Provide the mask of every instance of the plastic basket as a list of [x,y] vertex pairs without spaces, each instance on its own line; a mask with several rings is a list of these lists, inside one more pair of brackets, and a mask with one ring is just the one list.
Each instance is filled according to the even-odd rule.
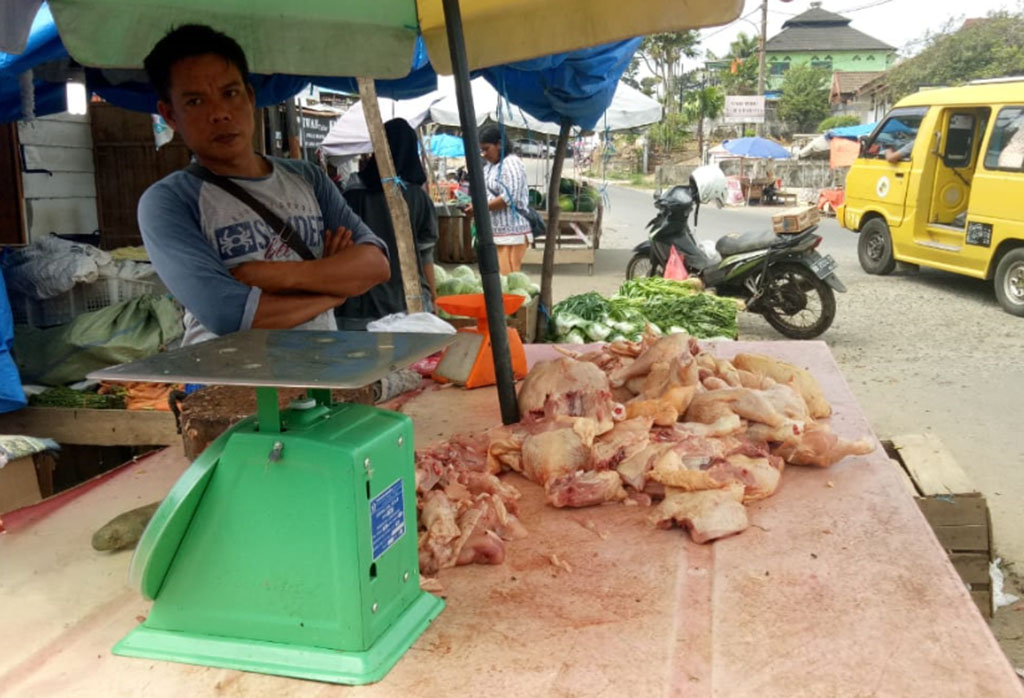
[[24,324],[39,328],[65,324],[73,320],[77,315],[102,309],[114,304],[147,294],[162,294],[167,292],[165,287],[157,280],[139,280],[116,277],[101,277],[97,281],[86,284],[81,283],[74,286],[69,291],[49,299],[39,300],[12,294],[10,299],[14,324]]

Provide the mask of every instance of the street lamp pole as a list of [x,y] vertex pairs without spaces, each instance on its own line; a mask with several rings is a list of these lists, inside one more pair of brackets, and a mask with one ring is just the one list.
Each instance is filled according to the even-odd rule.
[[[761,7],[761,15],[759,53],[758,88],[758,95],[765,95],[765,80],[766,58],[765,50],[767,30],[767,20],[768,0],[762,0]],[[757,125],[757,133],[760,137],[764,135],[764,122],[763,121]]]

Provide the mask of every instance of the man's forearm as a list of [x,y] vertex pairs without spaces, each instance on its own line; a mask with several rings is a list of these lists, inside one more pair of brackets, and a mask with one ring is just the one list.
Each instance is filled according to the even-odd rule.
[[308,293],[349,298],[360,295],[379,283],[387,281],[390,276],[390,267],[387,259],[377,246],[361,243],[329,257],[308,261],[252,262],[241,265],[234,273],[241,282],[261,288],[265,292],[281,294]]
[[252,328],[279,329],[291,329],[312,319],[322,313],[344,303],[345,298],[323,295],[299,293],[300,294],[277,294],[264,291],[261,295],[252,324]]

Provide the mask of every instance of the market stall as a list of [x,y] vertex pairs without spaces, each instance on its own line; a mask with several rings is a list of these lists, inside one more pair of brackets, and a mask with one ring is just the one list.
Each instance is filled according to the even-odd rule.
[[[380,684],[341,690],[346,694],[428,696],[497,691],[519,695],[722,695],[795,696],[882,694],[908,697],[944,695],[1022,696],[1021,685],[914,503],[901,487],[898,470],[879,447],[870,455],[848,459],[830,469],[792,468],[774,497],[749,505],[753,526],[743,534],[704,546],[691,542],[682,531],[651,529],[643,507],[610,505],[579,510],[557,510],[543,504],[543,490],[516,475],[507,476],[523,493],[519,511],[530,535],[510,544],[504,564],[445,569],[439,576],[448,606]],[[304,681],[227,670],[111,656],[106,650],[148,614],[148,603],[123,584],[130,553],[98,554],[88,547],[92,530],[115,514],[161,497],[188,462],[172,447],[57,499],[4,519],[10,533],[0,541],[6,572],[0,583],[0,613],[10,636],[18,638],[0,658],[0,684],[13,695],[96,694],[201,695],[229,691],[242,695],[302,696],[317,688]],[[418,446],[450,434],[500,423],[494,389],[431,389],[397,407],[413,418]],[[723,358],[745,350],[766,353],[805,365],[818,377],[834,410],[832,425],[838,433],[851,437],[868,433],[869,427],[823,342],[725,343],[712,345]],[[552,347],[530,346],[530,362],[556,356]]]

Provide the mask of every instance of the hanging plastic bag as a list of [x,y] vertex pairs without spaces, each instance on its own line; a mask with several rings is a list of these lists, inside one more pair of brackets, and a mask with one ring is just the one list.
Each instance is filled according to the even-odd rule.
[[665,279],[676,280],[683,280],[688,279],[689,275],[685,267],[683,257],[673,245],[670,251],[669,259],[666,265],[665,271],[663,275]]

